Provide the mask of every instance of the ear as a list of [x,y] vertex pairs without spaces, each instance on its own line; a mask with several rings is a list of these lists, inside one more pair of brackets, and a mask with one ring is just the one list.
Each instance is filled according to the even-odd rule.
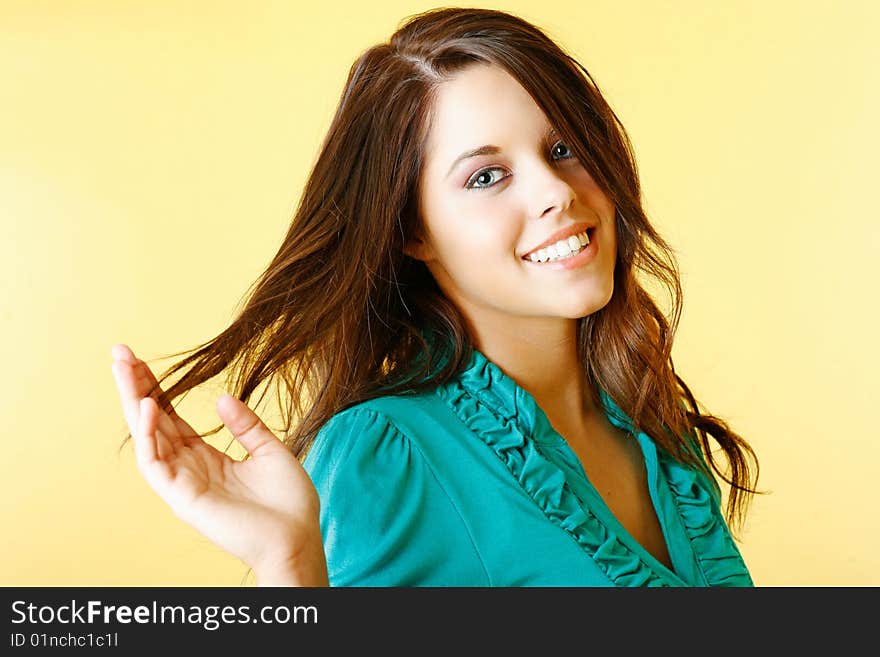
[[430,246],[423,238],[415,237],[407,242],[404,246],[403,251],[405,254],[417,260],[426,261],[430,260],[432,257],[432,252]]

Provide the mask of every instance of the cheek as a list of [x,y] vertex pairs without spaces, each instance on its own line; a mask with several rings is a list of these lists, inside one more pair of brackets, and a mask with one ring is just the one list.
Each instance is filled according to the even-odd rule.
[[589,206],[594,208],[605,216],[609,210],[613,211],[613,204],[609,198],[588,172],[582,167],[578,167],[574,182],[580,199]]
[[578,196],[584,206],[591,209],[600,219],[606,241],[611,242],[612,250],[616,253],[616,217],[615,206],[608,196],[598,187],[589,175],[585,173],[578,191]]
[[468,266],[473,267],[481,263],[495,262],[514,253],[517,245],[516,221],[512,213],[501,211],[487,203],[477,205],[482,207],[469,206],[449,215],[449,220],[443,225],[442,247],[446,256],[452,261],[460,262],[465,261]]

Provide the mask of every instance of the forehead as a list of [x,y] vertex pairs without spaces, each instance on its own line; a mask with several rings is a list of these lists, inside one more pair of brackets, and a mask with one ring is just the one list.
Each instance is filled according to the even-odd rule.
[[440,165],[450,162],[461,152],[487,144],[503,147],[518,138],[531,138],[544,134],[549,124],[544,114],[525,89],[508,73],[499,67],[480,64],[463,69],[451,79],[441,84],[435,97],[432,125],[428,137],[427,161]]

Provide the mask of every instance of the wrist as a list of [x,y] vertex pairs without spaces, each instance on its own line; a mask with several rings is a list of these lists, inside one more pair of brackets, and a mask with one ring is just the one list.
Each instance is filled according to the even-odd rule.
[[325,557],[322,548],[305,553],[265,559],[259,564],[253,567],[256,579],[256,587],[276,586],[320,587],[329,585]]

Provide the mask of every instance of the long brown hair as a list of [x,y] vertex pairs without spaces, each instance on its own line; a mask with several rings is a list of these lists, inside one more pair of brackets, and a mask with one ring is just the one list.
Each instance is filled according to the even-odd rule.
[[[642,207],[639,177],[629,137],[586,69],[533,24],[506,12],[473,8],[439,8],[409,17],[389,39],[364,51],[353,64],[334,116],[280,249],[252,287],[248,300],[229,327],[207,343],[172,356],[188,355],[160,375],[159,383],[186,369],[159,401],[167,411],[175,399],[226,370],[227,390],[246,403],[261,384],[268,384],[257,403],[275,383],[286,445],[302,458],[321,426],[341,410],[376,396],[420,391],[446,382],[464,368],[472,349],[462,314],[441,292],[424,264],[403,254],[404,244],[420,230],[418,187],[433,99],[440,84],[467,66],[479,63],[501,66],[523,86],[547,116],[561,138],[615,205],[618,247],[613,296],[604,308],[579,320],[579,351],[597,404],[600,388],[645,432],[676,458],[702,469],[715,482],[708,465],[731,486],[726,513],[729,525],[741,525],[753,488],[749,461],[754,461],[756,484],[758,463],[752,448],[720,418],[701,412],[693,395],[674,369],[670,353],[681,310],[680,278],[673,250],[652,227]],[[636,277],[639,273],[660,284],[670,294],[671,310],[667,318]],[[710,434],[724,452],[730,472],[720,467],[709,445]],[[201,436],[218,433],[222,424]]]

